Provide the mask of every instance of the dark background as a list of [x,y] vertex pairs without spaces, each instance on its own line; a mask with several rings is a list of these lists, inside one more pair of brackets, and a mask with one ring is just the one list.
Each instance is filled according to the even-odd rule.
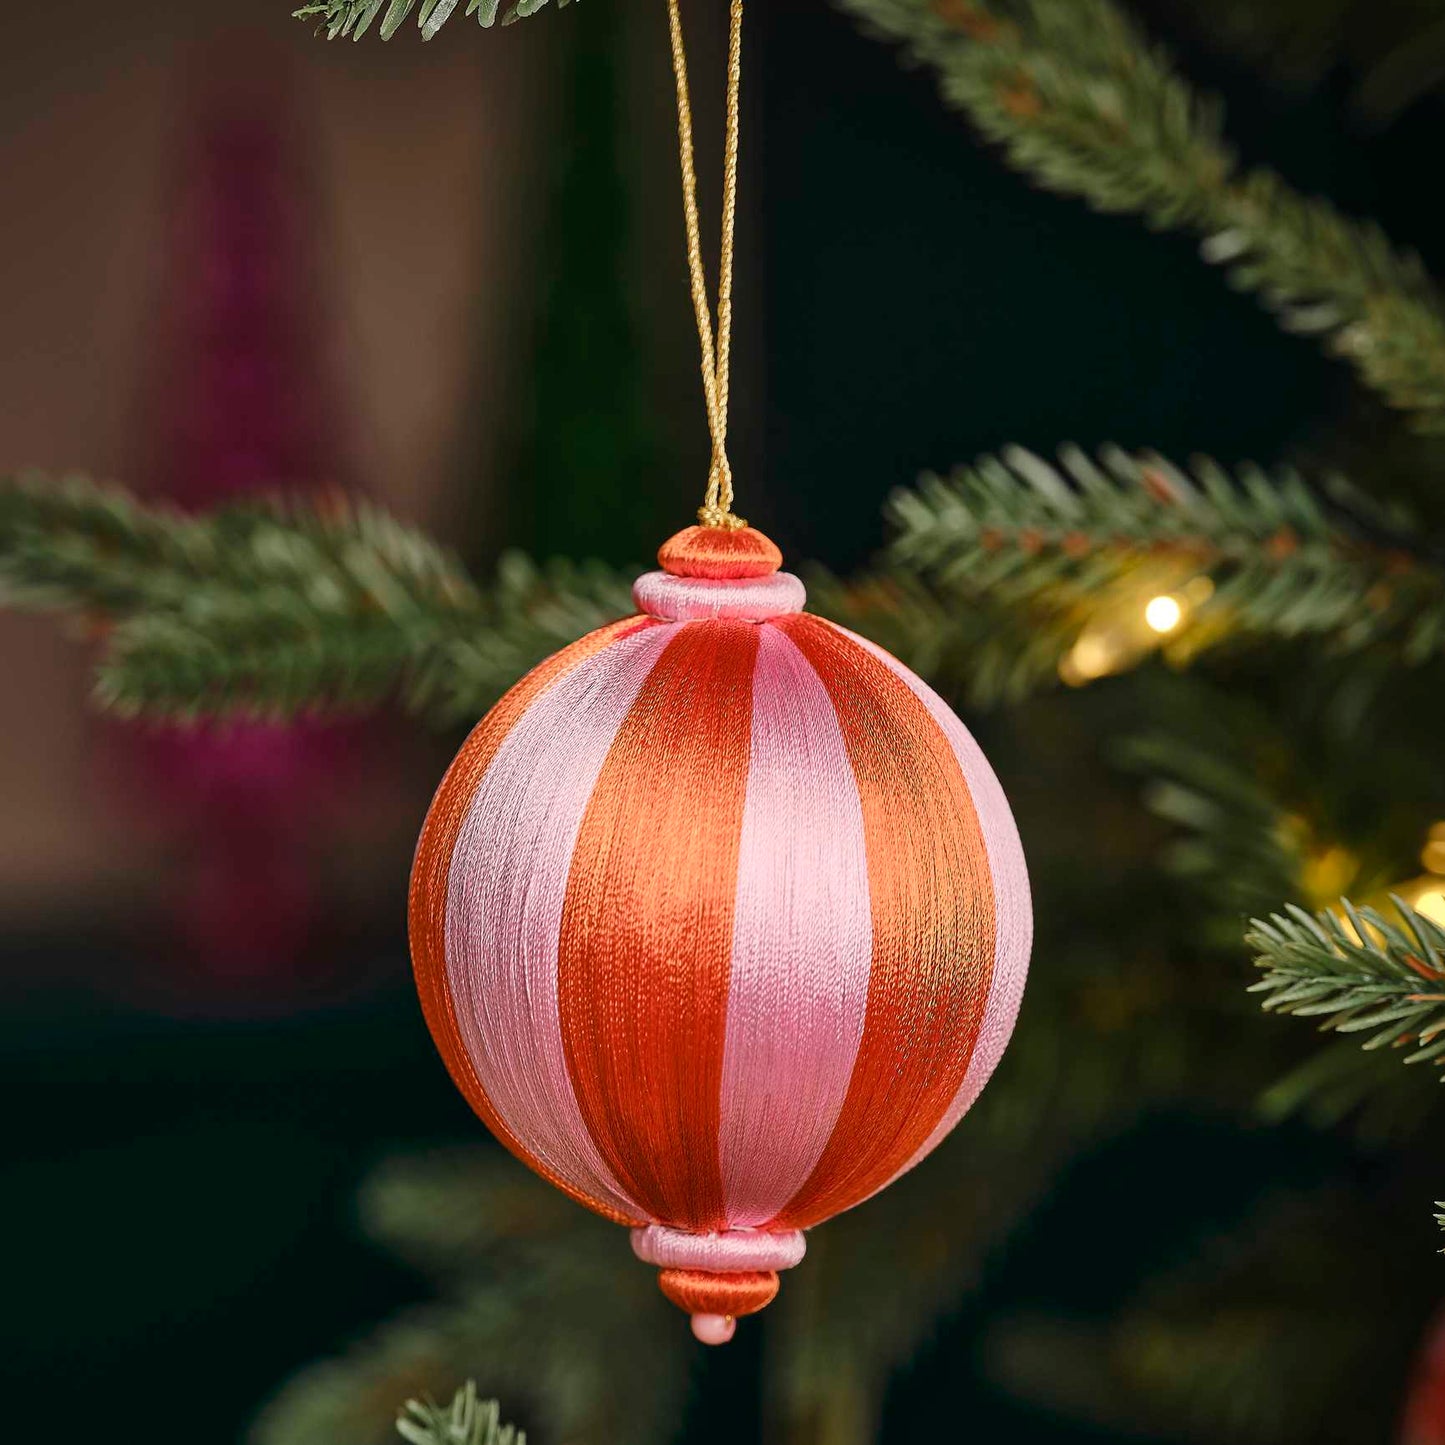
[[[278,1381],[424,1291],[421,1281],[362,1242],[352,1215],[356,1182],[379,1157],[417,1144],[476,1140],[480,1131],[435,1059],[408,981],[402,918],[408,847],[449,747],[396,724],[395,746],[338,785],[383,797],[361,830],[372,840],[291,972],[215,981],[176,944],[159,909],[171,847],[97,781],[115,742],[107,724],[49,747],[83,702],[82,659],[43,622],[6,623],[6,767],[15,777],[69,755],[71,771],[8,802],[1,1056],[14,1125],[0,1192],[13,1211],[0,1349],[10,1419],[108,1418],[112,1437],[162,1444],[234,1438]],[[1048,451],[1066,440],[1270,460],[1302,447],[1347,406],[1349,378],[1199,264],[1193,245],[1031,190],[942,106],[931,83],[824,4],[756,2],[750,14],[735,449],[741,510],[797,557],[853,566],[882,541],[881,505],[892,486],[1011,441]],[[440,236],[451,287],[421,287],[438,330],[377,334],[340,367],[350,475],[406,514],[442,526],[482,563],[505,541],[635,560],[685,520],[702,479],[705,444],[682,278],[661,13],[612,26],[613,5],[589,3],[495,35],[452,24],[422,60],[415,36],[328,49],[301,25],[269,24],[268,64],[293,68],[327,242],[391,214],[400,178],[429,165],[421,95],[446,87],[452,114],[484,112],[436,193],[406,203],[415,234]],[[1103,1311],[1189,1231],[1232,1217],[1266,1184],[1342,1166],[1341,1146],[1207,1117],[1153,1117],[1063,1174],[1035,1217],[1022,1219],[976,1295],[889,1393],[885,1440],[949,1431],[981,1439],[1114,1439],[1027,1409],[985,1382],[974,1352],[991,1316],[1036,1300]],[[1155,14],[1192,78],[1225,94],[1236,144],[1435,258],[1445,242],[1433,182],[1442,114],[1428,99],[1381,132],[1353,121],[1333,78],[1307,94],[1279,88]],[[22,27],[6,66],[49,75],[46,101],[26,119],[22,92],[2,158],[18,192],[83,187],[35,120],[65,107],[69,66],[85,131],[97,124],[92,82],[135,51],[67,23],[62,37]],[[18,416],[0,427],[0,462],[129,471],[135,407],[101,437],[73,429],[58,401],[50,430]],[[56,272],[40,230],[6,243],[0,288],[39,297],[18,362],[30,375],[49,322],[83,336],[73,271]],[[685,1439],[751,1439],[756,1410],[756,1337],[707,1359]],[[409,313],[408,247],[387,242],[384,265],[354,264],[332,316],[377,282],[376,316]],[[374,85],[344,148],[316,142],[311,119],[353,65]],[[119,317],[113,345],[81,390],[127,385],[154,339],[141,316]],[[368,144],[404,113],[415,133],[363,179]],[[508,125],[498,87],[542,88],[528,125]],[[83,835],[38,875],[26,839]],[[104,225],[103,196],[54,210],[63,225]],[[516,151],[499,175],[488,150]],[[1027,1004],[1014,1049],[1029,1048]],[[141,855],[117,866],[131,836]]]

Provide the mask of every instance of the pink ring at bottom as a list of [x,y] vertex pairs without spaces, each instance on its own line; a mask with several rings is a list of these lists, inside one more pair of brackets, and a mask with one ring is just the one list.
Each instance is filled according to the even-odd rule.
[[721,1233],[696,1234],[655,1224],[631,1230],[633,1251],[644,1262],[668,1269],[698,1269],[724,1274],[785,1270],[799,1264],[806,1251],[806,1242],[802,1231],[731,1230]]

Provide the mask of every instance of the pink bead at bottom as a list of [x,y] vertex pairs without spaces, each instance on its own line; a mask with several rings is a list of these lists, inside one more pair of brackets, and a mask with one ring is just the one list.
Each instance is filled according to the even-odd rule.
[[700,1342],[710,1345],[720,1345],[729,1342],[734,1336],[736,1325],[734,1317],[710,1314],[694,1314],[691,1318],[691,1326],[693,1334]]

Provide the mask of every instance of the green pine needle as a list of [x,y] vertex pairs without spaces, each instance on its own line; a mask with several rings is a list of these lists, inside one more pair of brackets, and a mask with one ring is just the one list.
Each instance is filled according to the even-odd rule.
[[441,1407],[429,1400],[408,1400],[397,1421],[397,1432],[412,1445],[526,1445],[526,1437],[512,1426],[501,1424],[499,1407],[496,1401],[479,1401],[474,1382],[468,1381],[456,1394],[449,1406]]
[[1269,170],[1243,171],[1222,136],[1222,107],[1196,93],[1112,0],[837,0],[872,31],[902,44],[908,57],[936,70],[944,97],[1002,149],[1011,163],[1046,188],[1082,198],[1099,211],[1136,214],[1152,228],[1190,231],[1200,238],[1203,260],[1226,268],[1231,284],[1258,297],[1287,330],[1317,337],[1392,405],[1409,412],[1426,431],[1445,431],[1445,312],[1440,295],[1414,254],[1396,250],[1378,226],[1345,218],[1325,201],[1302,197]]
[[1288,469],[1272,476],[1251,465],[1232,475],[1206,457],[1186,471],[1155,454],[1104,449],[1096,460],[1069,446],[1056,466],[1019,447],[894,495],[889,509],[897,534],[889,560],[925,579],[938,593],[966,600],[984,595],[1030,618],[1037,641],[1053,637],[1055,661],[1088,623],[1119,598],[1139,609],[1151,594],[1208,577],[1208,595],[1190,606],[1167,645],[1179,658],[1239,633],[1280,640],[1312,635],[1346,651],[1389,640],[1407,661],[1420,661],[1445,649],[1445,575],[1400,518],[1381,515],[1338,478],[1317,491]]
[[[440,720],[475,718],[529,667],[577,637],[631,611],[630,575],[596,564],[534,563],[509,554],[490,583],[476,584],[446,550],[372,506],[339,499],[253,502],[190,516],[75,476],[58,482],[32,475],[0,484],[0,606],[67,613],[100,643],[98,700],[120,714],[285,716],[306,711],[369,708],[391,700]],[[924,675],[952,678],[981,702],[1019,698],[1048,678],[1091,619],[1113,607],[1117,587],[1138,588],[1166,558],[1176,575],[1209,575],[1215,590],[1168,640],[1174,658],[1240,634],[1272,639],[1312,636],[1342,650],[1390,641],[1408,661],[1435,656],[1445,647],[1445,577],[1398,521],[1371,516],[1358,497],[1332,503],[1289,473],[1275,479],[1248,467],[1232,478],[1206,461],[1187,474],[1158,457],[1105,451],[1096,463],[1072,448],[1056,468],[1019,448],[894,497],[897,541],[871,574],[844,584],[816,571],[809,577],[813,610],[869,633]]]
[[1294,904],[1266,920],[1254,919],[1245,940],[1266,976],[1250,990],[1263,996],[1264,1009],[1318,1019],[1320,1030],[1365,1035],[1361,1047],[1406,1049],[1404,1063],[1445,1064],[1445,930],[1397,897],[1392,899],[1398,918],[1342,899],[1339,912],[1328,910],[1313,915]]
[[[1270,170],[1243,171],[1222,133],[1222,108],[1214,99],[1198,95],[1113,0],[837,0],[874,32],[903,45],[909,57],[936,69],[944,96],[1005,150],[1010,161],[1046,188],[1081,197],[1100,211],[1137,214],[1152,228],[1189,230],[1199,237],[1204,261],[1225,267],[1232,285],[1256,295],[1289,331],[1311,335],[1354,366],[1363,381],[1429,431],[1445,431],[1445,305],[1415,253],[1396,250],[1379,226],[1346,218],[1325,201],[1301,196]],[[317,21],[327,36],[361,38],[376,23],[383,39],[390,39],[415,11],[422,38],[430,40],[459,10],[485,27],[511,23],[542,10],[548,0],[472,0],[412,0],[311,0],[293,13]]]
[[[417,0],[312,0],[292,13],[298,18],[317,20],[329,40],[345,35],[359,41],[380,16],[379,34],[383,40],[391,39],[417,7]],[[546,6],[549,0],[513,0],[503,11],[500,0],[468,0],[463,15],[475,16],[480,26],[490,28],[499,21],[504,26],[529,17]],[[417,21],[423,40],[431,40],[460,7],[460,0],[421,0]],[[555,0],[559,7],[569,4],[572,0]]]
[[33,476],[0,485],[0,606],[59,611],[76,617],[103,643],[96,690],[101,704],[125,716],[288,715],[306,711],[371,707],[389,699],[442,720],[475,718],[529,667],[578,636],[631,610],[628,581],[603,566],[556,563],[540,569],[521,556],[505,556],[492,585],[478,588],[448,551],[374,507],[340,500],[249,503],[195,516],[141,503],[125,492],[73,477],[58,483]]

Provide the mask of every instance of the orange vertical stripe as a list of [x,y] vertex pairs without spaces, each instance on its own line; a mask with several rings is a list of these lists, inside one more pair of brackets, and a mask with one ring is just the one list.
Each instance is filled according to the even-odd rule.
[[454,1083],[486,1125],[516,1157],[576,1201],[619,1223],[644,1224],[584,1195],[539,1162],[497,1114],[471,1063],[456,1018],[448,980],[445,947],[447,900],[451,862],[458,835],[479,782],[518,719],[539,696],[579,664],[639,628],[659,624],[632,616],[597,630],[550,657],[517,683],[476,726],[446,773],[432,803],[419,840],[412,872],[409,897],[409,934],[415,977],[425,1019]]
[[876,658],[824,621],[802,614],[777,620],[821,677],[837,713],[862,803],[873,932],[873,955],[863,1036],[840,1117],[813,1173],[773,1223],[778,1227],[808,1227],[862,1200],[890,1179],[930,1134],[962,1082],[983,1019],[995,956],[994,895],[985,842],[962,772],[945,736],[909,687]]
[[558,971],[559,1009],[569,1071],[582,1115],[601,1154],[625,1190],[664,1223],[700,1231],[725,1224],[718,1142],[721,1078],[730,974],[738,850],[750,757],[753,671],[758,647],[758,626],[747,622],[711,621],[682,624],[645,681],[604,763],[576,843],[561,928]]

